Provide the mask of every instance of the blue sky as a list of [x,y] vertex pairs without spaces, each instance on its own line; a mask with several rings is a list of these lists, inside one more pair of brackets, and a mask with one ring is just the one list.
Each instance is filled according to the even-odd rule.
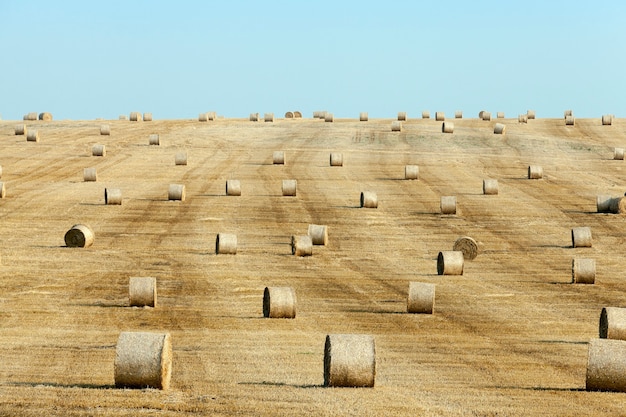
[[196,118],[199,112],[214,111],[226,117],[246,117],[252,112],[273,112],[278,116],[289,110],[299,110],[308,118],[314,110],[328,110],[338,117],[358,117],[359,112],[368,111],[371,118],[396,116],[398,111],[406,111],[409,118],[421,116],[421,110],[442,111],[451,115],[461,109],[466,116],[477,117],[479,110],[504,111],[509,118],[534,108],[538,117],[562,117],[564,110],[572,108],[576,117],[599,117],[607,112],[626,118],[626,2],[614,0],[600,2],[532,0],[522,1],[326,1],[239,0],[221,1],[80,1],[0,0],[0,48],[0,115],[3,120],[20,119],[27,112],[51,111],[56,119],[116,118],[131,111],[152,112],[155,119]]

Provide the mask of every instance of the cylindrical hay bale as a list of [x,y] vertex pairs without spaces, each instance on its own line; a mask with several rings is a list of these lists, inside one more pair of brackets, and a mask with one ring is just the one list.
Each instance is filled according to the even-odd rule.
[[435,120],[438,121],[443,121],[445,120],[445,116],[444,112],[438,112],[440,111],[436,112],[435,113]]
[[241,185],[239,180],[230,179],[232,180],[226,180],[226,195],[229,196],[241,196]]
[[592,247],[592,235],[590,227],[573,227],[571,231],[572,244],[574,248],[579,247]]
[[257,122],[259,119],[259,113],[250,113],[249,119],[250,121]]
[[429,119],[430,117],[430,111],[426,110],[425,110],[423,111],[422,112],[422,119]]
[[360,207],[365,208],[377,208],[378,206],[378,201],[376,193],[375,193],[371,191],[363,191],[360,195]]
[[267,287],[264,289],[263,304],[263,315],[267,318],[285,318],[292,319],[296,317],[296,307],[297,303],[295,291],[292,287]]
[[463,253],[464,259],[471,260],[475,259],[478,254],[479,250],[478,244],[473,238],[466,236],[457,239],[453,246],[453,251],[459,251]]
[[5,198],[6,196],[6,189],[5,184],[4,182],[0,182],[0,198]]
[[495,116],[499,119],[505,118],[505,116],[504,112],[497,112],[497,116]]
[[215,247],[216,254],[233,254],[233,255],[237,253],[237,236],[234,234],[218,233],[216,239],[216,249]]
[[401,132],[402,130],[402,122],[398,121],[392,121],[391,126],[391,131],[394,132]]
[[418,282],[410,282],[409,287],[407,301],[407,313],[426,314],[431,314],[433,313],[435,298],[435,284]]
[[330,154],[330,166],[342,166],[343,164],[343,157],[342,153],[336,153],[334,152]]
[[621,214],[626,213],[626,197],[619,197],[615,198],[611,198],[609,202],[609,212],[615,214]]
[[152,307],[156,307],[157,301],[157,292],[156,277],[130,277],[129,282],[129,305],[141,307],[147,306]]
[[572,283],[589,284],[594,284],[595,280],[596,270],[596,263],[595,259],[576,259],[576,258],[572,260]]
[[491,119],[491,113],[486,111],[483,111],[482,114],[482,120],[485,121],[490,121]]
[[97,180],[97,172],[96,168],[91,167],[93,168],[85,168],[84,171],[84,181],[87,182],[96,182]]
[[599,337],[603,339],[609,339],[626,340],[626,308],[612,307],[604,307],[601,312],[599,324]]
[[324,351],[324,385],[327,387],[373,387],[375,383],[376,365],[375,338],[369,335],[345,334],[331,334],[326,336]]
[[534,119],[536,118],[536,114],[534,110],[527,110],[527,116],[529,120]]
[[479,113],[478,118],[482,120],[483,119],[483,115],[486,111],[485,110],[481,110]]
[[179,184],[170,184],[168,190],[168,200],[175,200],[184,201],[185,199],[186,190],[185,189],[185,185]]
[[208,113],[204,112],[206,113],[200,113],[198,117],[198,120],[201,122],[207,122],[208,120]]
[[[209,111],[211,112],[207,112],[207,116],[209,121],[215,121],[217,118],[217,113],[214,111]],[[273,115],[272,113],[272,117],[273,119]]]
[[405,179],[408,180],[418,180],[419,178],[419,166],[415,165],[406,165],[405,168]]
[[602,125],[612,125],[613,118],[612,115],[603,115],[602,118]]
[[622,340],[600,339],[593,339],[589,341],[588,350],[588,360],[586,374],[586,391],[603,391],[626,392],[626,341]]
[[116,355],[114,365],[114,380],[117,388],[153,388],[167,390],[170,384],[172,363],[172,354],[171,337],[169,333],[162,334],[143,332],[122,332],[119,336],[116,348]]
[[52,121],[53,119],[53,117],[51,113],[47,112],[43,112],[39,114],[39,120],[44,121]]
[[27,134],[27,141],[32,142],[39,142],[40,136],[38,131],[36,130],[32,131],[29,131]]
[[160,144],[160,139],[159,134],[150,134],[149,137],[149,145],[154,145],[159,146]]
[[296,196],[297,190],[297,180],[283,180],[282,183],[282,195],[285,196]]
[[506,126],[505,125],[500,123],[496,123],[494,126],[494,134],[499,134],[504,135],[506,130]]
[[569,116],[565,117],[565,125],[570,126],[576,125],[575,124],[575,117],[573,116]]
[[308,235],[303,235],[297,236],[293,235],[291,241],[292,253],[293,255],[303,257],[308,256],[312,256],[312,247],[313,245],[311,237]]
[[102,125],[100,128],[100,134],[103,135],[110,135],[111,131],[110,130],[110,126],[108,125]]
[[328,239],[328,226],[324,225],[309,224],[308,229],[308,235],[311,239],[313,245],[327,245]]
[[455,118],[458,119],[462,119],[463,117],[463,112],[461,111],[455,111]]
[[564,119],[568,117],[569,116],[573,116],[573,111],[570,109],[564,111]]
[[614,160],[624,160],[624,148],[614,148]]
[[397,119],[399,121],[405,121],[407,120],[407,116],[406,112],[398,112]]
[[543,177],[543,170],[541,166],[532,165],[528,167],[528,179],[542,179]]
[[294,111],[293,114],[294,118],[302,118],[302,113],[299,111]]
[[597,212],[600,213],[610,213],[612,196],[608,195],[598,195],[596,199],[597,207]]
[[89,247],[93,244],[94,238],[94,234],[92,230],[87,226],[82,224],[76,224],[65,233],[64,239],[67,247],[80,247],[85,248]]
[[273,164],[280,165],[284,165],[285,163],[285,155],[284,151],[274,151],[273,154]]
[[359,116],[359,120],[362,121],[368,121],[368,113],[366,112],[361,112]]
[[187,165],[187,152],[177,152],[175,156],[175,165]]
[[521,114],[519,115],[518,116],[518,123],[527,123],[528,121],[528,116],[525,114]]
[[140,112],[131,112],[129,117],[130,121],[141,121],[142,117]]
[[16,126],[15,127],[15,135],[26,135],[27,133],[27,129],[25,124],[21,124]]
[[442,133],[453,133],[454,131],[454,123],[450,122],[443,122],[442,125]]
[[483,194],[486,195],[497,195],[499,191],[498,181],[495,179],[484,179],[483,182]]
[[124,121],[128,120],[128,116],[124,115],[119,115],[118,119],[120,120],[124,120]]
[[38,116],[36,112],[29,112],[29,113],[25,115],[23,119],[29,121],[36,121],[38,118]]
[[289,111],[288,110],[285,114],[285,118],[292,119],[294,118],[294,116],[293,112]]
[[104,144],[96,144],[92,146],[92,156],[105,156],[106,154],[106,148]]
[[449,215],[456,214],[456,196],[442,196],[440,200],[441,214]]
[[274,114],[272,113],[264,113],[264,121],[267,122],[274,122]]
[[143,121],[151,121],[153,120],[152,113],[148,113],[150,112],[146,113],[143,113]]
[[332,113],[328,112],[326,112],[324,116],[325,123],[326,122],[334,122],[334,117]]
[[104,194],[105,200],[105,204],[108,205],[121,205],[122,203],[122,194],[121,189],[114,188],[116,189],[105,188]]
[[464,256],[463,252],[459,251],[442,251],[438,253],[437,265],[437,269],[438,275],[463,275],[464,263]]

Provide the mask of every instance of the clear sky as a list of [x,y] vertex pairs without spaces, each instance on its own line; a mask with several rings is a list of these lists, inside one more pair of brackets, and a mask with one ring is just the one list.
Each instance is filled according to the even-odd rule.
[[281,117],[287,111],[298,110],[310,118],[314,110],[332,111],[336,118],[357,118],[360,111],[368,111],[370,118],[395,117],[398,111],[406,111],[409,118],[421,116],[421,110],[442,111],[450,115],[461,109],[465,116],[477,117],[479,110],[504,111],[509,118],[534,108],[538,117],[562,117],[564,109],[572,109],[576,117],[598,117],[607,113],[626,118],[626,1],[618,0],[595,2],[573,0],[471,1],[265,0],[78,1],[0,0],[0,115],[3,120],[20,119],[28,112],[51,111],[56,119],[116,118],[131,111],[152,112],[155,119],[196,118],[200,112],[214,111],[226,117],[246,117],[253,112],[272,112]]

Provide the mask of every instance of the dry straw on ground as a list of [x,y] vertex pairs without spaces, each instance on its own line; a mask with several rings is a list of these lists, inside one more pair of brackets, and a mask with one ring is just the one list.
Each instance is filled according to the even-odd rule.
[[282,180],[282,195],[284,196],[288,196],[295,197],[297,193],[297,180],[293,179],[289,179],[287,180]]
[[543,170],[541,166],[534,165],[530,165],[528,168],[528,179],[542,179],[543,177]]
[[155,277],[130,277],[129,282],[129,306],[146,307],[144,306],[152,307],[156,307],[157,303],[157,283]]
[[373,336],[368,335],[346,334],[331,334],[326,336],[324,351],[324,385],[328,387],[373,387],[375,383],[376,369],[376,357],[375,340]]
[[295,290],[291,287],[267,287],[264,289],[263,304],[263,316],[267,318],[285,318],[292,319],[296,317],[296,312],[297,302]]
[[106,156],[106,146],[103,144],[96,144],[92,146],[92,156],[96,156],[101,157]]
[[105,188],[104,193],[105,205],[122,205],[122,193],[121,189],[115,188]]
[[442,251],[438,253],[437,264],[437,271],[438,275],[463,275],[464,265],[464,256],[463,252],[459,251]]
[[291,241],[292,255],[299,256],[299,257],[312,256],[312,247],[313,245],[311,237],[308,235],[292,235]]
[[579,258],[574,258],[572,261],[572,283],[587,284],[594,284],[595,280],[596,272],[596,263],[595,259]]
[[463,254],[465,260],[472,260],[476,258],[479,252],[479,247],[476,241],[472,238],[468,236],[463,236],[456,240],[453,246],[453,251],[461,251]]
[[592,247],[592,235],[590,227],[575,227],[571,229],[571,235],[572,245],[574,248],[579,247]]
[[231,179],[226,181],[225,191],[227,196],[241,196],[241,185],[239,180],[237,180]]
[[499,192],[499,187],[498,180],[494,179],[484,179],[483,182],[483,194],[486,195],[497,195]]
[[406,165],[405,168],[405,179],[408,180],[418,180],[419,178],[419,166],[417,165]]
[[359,116],[359,121],[368,121],[368,113],[366,112],[361,112]]
[[272,160],[274,165],[284,165],[285,163],[285,152],[283,151],[274,151]]
[[83,224],[76,224],[67,231],[64,237],[65,242],[67,247],[77,247],[86,248],[92,246],[94,239],[94,234],[92,230],[87,226]]
[[231,254],[233,255],[237,253],[237,234],[218,233],[216,237],[215,252],[217,254]]
[[169,389],[172,369],[172,353],[171,338],[170,333],[122,332],[119,336],[116,348],[116,353],[114,365],[114,379],[116,387],[125,388],[153,388],[165,390]]
[[593,339],[589,341],[588,350],[588,356],[586,378],[586,389],[589,391],[603,391],[626,392],[626,341],[622,340],[604,339]]
[[160,139],[159,134],[150,134],[149,137],[149,145],[159,146],[160,144]]
[[175,156],[175,165],[180,166],[186,166],[188,161],[187,152],[177,152]]
[[330,154],[330,166],[343,166],[343,153],[334,152]]
[[375,193],[371,191],[363,191],[360,195],[360,207],[363,208],[377,208],[378,206],[378,201],[376,193]]
[[456,214],[457,210],[456,205],[456,196],[441,196],[440,201],[440,206],[441,214],[448,215],[452,215]]
[[622,340],[626,340],[626,308],[614,307],[604,307],[601,312],[599,323],[599,338]]
[[105,125],[101,125],[100,130],[100,134],[102,135],[106,135],[110,136],[111,132],[110,127],[111,126],[107,124]]
[[168,190],[168,200],[171,200],[184,201],[186,196],[186,192],[185,185],[181,184],[170,184]]
[[443,122],[442,125],[442,133],[453,133],[454,131],[454,123],[452,122]]
[[328,241],[328,227],[325,225],[309,224],[308,229],[308,234],[310,237],[313,245],[327,245]]
[[435,297],[435,284],[418,282],[410,282],[409,287],[407,301],[407,313],[426,314],[432,314],[434,309]]
[[84,174],[83,176],[84,182],[96,182],[97,180],[97,171],[95,167],[90,167],[92,168],[85,168],[84,170]]

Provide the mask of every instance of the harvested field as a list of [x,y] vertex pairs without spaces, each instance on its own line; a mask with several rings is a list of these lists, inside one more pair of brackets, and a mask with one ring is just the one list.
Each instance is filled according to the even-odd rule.
[[[416,118],[403,122],[403,132],[390,132],[390,119],[334,119],[332,124],[319,119],[276,120],[272,123],[251,123],[247,117],[202,123],[196,120],[107,121],[115,135],[106,138],[107,158],[91,158],[91,145],[104,141],[98,130],[103,121],[25,121],[28,131],[37,129],[45,139],[35,145],[15,135],[16,121],[0,121],[0,160],[2,180],[10,191],[0,202],[0,288],[1,320],[0,415],[129,416],[247,415],[264,416],[429,416],[622,415],[626,394],[585,391],[588,342],[597,336],[602,307],[625,307],[624,251],[626,215],[597,213],[596,195],[623,195],[626,176],[624,161],[613,159],[614,148],[626,143],[626,120],[617,118],[604,127],[599,119],[577,119],[575,126],[566,126],[562,118],[529,120],[497,119],[507,125],[506,136],[493,134],[495,122],[471,118],[455,119],[454,135],[441,133],[441,121]],[[172,372],[169,390],[114,388],[115,347],[121,331],[170,333],[172,348]],[[324,388],[324,345],[327,334],[363,334],[375,337],[376,372],[374,388]],[[472,236],[482,247],[476,259],[464,263],[463,276],[437,276],[437,254],[449,250],[460,236]],[[294,320],[263,320],[263,292],[268,287],[293,287],[298,296],[298,314]],[[149,276],[158,279],[159,301],[157,308],[128,308],[128,284],[130,276]],[[436,308],[433,314],[406,314],[409,282],[436,283]],[[290,236],[306,234],[309,223],[329,226],[328,245],[313,247],[313,257],[292,256]],[[572,258],[595,258],[597,267],[594,285],[571,285]],[[63,234],[78,223],[90,225],[96,238],[90,248],[67,248]],[[219,233],[237,234],[237,255],[215,255],[215,237]],[[571,229],[582,225],[593,229],[593,247],[572,248]],[[124,205],[111,207],[101,201],[106,187],[124,190]],[[285,177],[298,180],[298,198],[283,198],[278,185]],[[235,199],[224,194],[224,182],[232,177],[245,184],[245,193]],[[457,215],[440,215],[440,196],[457,196]],[[365,189],[377,193],[378,209],[360,209],[359,194]],[[185,201],[168,201],[168,184],[186,184]],[[194,157],[188,166],[172,165],[172,154],[184,148]],[[287,165],[273,165],[271,150],[282,149],[290,156]],[[483,178],[498,180],[498,195],[483,195]],[[328,166],[329,152],[342,152],[346,163],[340,168]],[[528,181],[527,169],[531,165],[543,166],[543,180]],[[404,181],[404,166],[419,165],[418,181]],[[84,168],[97,168],[98,182],[83,182]],[[150,146],[146,138],[155,132],[163,139],[160,146]]]

